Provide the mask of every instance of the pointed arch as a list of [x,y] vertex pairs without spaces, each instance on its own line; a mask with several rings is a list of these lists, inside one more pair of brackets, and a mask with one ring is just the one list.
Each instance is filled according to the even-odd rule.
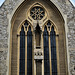
[[[15,30],[18,30],[15,27],[16,22],[14,23],[14,20],[13,20],[15,18],[16,19],[15,17],[12,18],[12,21],[9,22],[12,23],[12,27],[11,27],[11,33],[13,33],[14,35],[17,35],[15,34],[17,32],[13,33],[14,29],[15,28]],[[14,47],[16,48],[17,51],[17,44],[16,45],[14,45],[14,41],[12,40],[12,38],[14,38],[13,34],[11,37],[12,37],[11,39],[13,43],[12,43],[14,46],[13,46],[13,48],[11,49],[12,50],[12,53],[14,53]],[[25,4],[24,4],[25,2],[21,4],[21,7],[20,8],[18,8],[18,10],[23,8],[22,8]],[[25,18],[28,18],[28,17],[24,16],[24,18],[22,18],[21,20],[20,19],[17,19],[19,21],[19,20],[21,21],[24,20]],[[14,69],[13,64],[11,64],[12,65],[12,70]],[[14,56],[14,54],[12,54],[12,56],[11,57],[13,57]],[[16,27],[20,24],[18,23],[18,25],[16,25]],[[17,12],[14,13],[19,14]],[[44,27],[43,27],[43,31],[44,31]],[[47,31],[48,31],[48,27],[47,27]],[[15,58],[12,60],[13,61]],[[22,6],[22,4],[24,5]],[[53,25],[55,25],[54,23]],[[10,24],[9,26],[11,26]],[[14,28],[12,28],[13,26]],[[56,29],[56,27],[54,29]],[[16,54],[17,52],[15,53]],[[20,17],[20,15],[19,16]],[[30,0],[31,1],[31,0]],[[26,12],[26,11],[25,11]],[[15,15],[15,14],[14,14]],[[21,14],[22,15],[22,14]],[[23,17],[23,16],[22,16]],[[18,17],[17,17],[18,18]],[[28,28],[29,29],[29,28]],[[32,28],[31,28],[32,29]],[[20,31],[19,32],[20,32]],[[13,36],[13,37],[12,36]],[[17,42],[17,41],[16,41]],[[16,47],[15,46],[16,46]],[[14,72],[14,71],[13,71]],[[11,75],[11,74],[10,75]]]
[[27,20],[26,20],[22,22],[19,26],[17,30],[17,35],[19,35],[21,30],[22,26],[24,27],[24,31],[28,31],[30,25],[31,27],[31,31],[33,31],[33,27],[29,21]]
[[[30,13],[31,12],[31,9],[35,8],[35,7],[38,7],[45,11],[44,11],[42,15],[45,17],[42,17],[40,20],[44,20],[48,15],[47,9],[40,2],[36,2],[31,5],[27,12],[27,17],[29,17],[31,20],[34,21],[35,19],[34,19],[34,16],[32,18]],[[44,14],[44,15],[43,14]],[[37,20],[37,19],[36,20]]]
[[19,75],[24,75],[25,73],[25,33],[23,25],[21,28],[20,35],[20,50],[19,54],[20,52],[19,56],[20,54],[19,59]]
[[57,36],[59,33],[58,29],[55,23],[51,20],[47,20],[43,26],[42,25],[42,29],[44,32],[44,27],[47,26],[47,30],[50,31],[51,31],[51,30],[53,26],[56,33]]
[[48,37],[49,39],[48,34],[47,27],[45,25],[43,35],[44,47],[44,75],[50,75],[50,63],[49,50],[49,41]]
[[56,44],[56,34],[54,30],[54,27],[52,26],[50,34],[51,47],[51,57],[52,69],[52,75],[57,75],[57,57]]
[[29,26],[27,34],[27,75],[32,75],[32,34],[31,27]]

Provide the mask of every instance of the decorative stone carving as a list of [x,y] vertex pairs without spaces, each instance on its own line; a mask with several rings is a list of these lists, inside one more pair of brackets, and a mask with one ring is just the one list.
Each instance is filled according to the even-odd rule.
[[40,50],[34,52],[34,59],[38,60],[36,59],[41,60],[43,59],[43,54],[41,50],[39,51]]
[[30,14],[31,17],[35,20],[41,20],[45,15],[44,9],[40,7],[36,6],[37,7],[32,8]]

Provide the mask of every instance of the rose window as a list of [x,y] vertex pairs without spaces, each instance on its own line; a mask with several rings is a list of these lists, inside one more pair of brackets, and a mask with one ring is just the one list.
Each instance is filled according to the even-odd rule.
[[32,8],[30,12],[30,16],[35,20],[41,20],[45,15],[44,9],[40,7],[35,7],[33,8]]

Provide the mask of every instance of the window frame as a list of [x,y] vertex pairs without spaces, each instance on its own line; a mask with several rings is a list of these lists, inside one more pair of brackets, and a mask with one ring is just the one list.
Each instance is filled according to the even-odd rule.
[[[24,27],[25,37],[25,75],[27,75],[27,34],[29,27],[31,27],[32,37],[32,43],[33,41],[33,28],[30,22],[26,20],[25,20],[18,29],[17,38],[18,38],[17,42],[18,44],[17,49],[18,49],[17,53],[18,51],[17,58],[17,75],[19,75],[19,69],[20,65],[19,67],[20,62],[19,58],[20,60],[20,37],[21,27],[23,26]],[[25,22],[28,22],[28,26],[25,26]],[[32,67],[33,65],[33,54],[32,55]],[[33,48],[33,42],[32,44],[32,50]],[[32,52],[33,53],[33,49]],[[33,71],[33,70],[32,69],[32,71]]]
[[[57,63],[57,75],[60,75],[60,71],[59,60],[59,54],[58,43],[58,39],[59,35],[58,30],[56,26],[52,21],[48,20],[43,26],[42,29],[43,33],[44,31],[44,27],[47,26],[47,32],[48,30],[49,38],[49,52],[50,64],[50,75],[52,75],[52,68],[51,55],[51,45],[50,34],[52,26],[54,27],[54,30],[56,34],[55,38],[56,42],[56,51]],[[49,30],[49,25],[48,27],[47,24],[49,21],[51,22],[51,26]],[[44,59],[43,61],[43,65],[44,67]],[[43,67],[43,72],[44,72],[44,68]],[[42,34],[42,36],[43,36],[43,35]],[[44,44],[44,41],[43,42]],[[43,48],[43,50],[44,50],[44,49]],[[43,53],[44,55],[44,52]],[[43,75],[44,75],[44,74],[43,73]]]
[[[50,75],[52,75],[52,70],[51,57],[51,46],[50,48],[51,44],[50,40],[51,42],[50,37],[51,27],[54,26],[54,30],[56,33],[56,46],[57,60],[57,75],[60,75],[59,60],[59,55],[58,42],[58,35],[59,37],[58,31],[54,24],[51,22],[51,24],[50,31],[47,25],[47,23],[49,20],[45,23],[44,24],[42,27],[42,31],[41,36],[42,40],[41,38],[41,47],[42,49],[40,50],[44,50],[43,46],[43,41],[44,43],[43,38],[43,33],[45,25],[47,26],[47,30],[49,35],[49,52],[50,66]],[[25,55],[25,59],[27,59],[27,37],[28,27],[31,26],[32,36],[33,34],[32,41],[32,42],[36,40],[34,40],[35,36],[35,33],[33,32],[33,28],[31,24],[28,25],[30,26],[28,26],[26,31],[24,24],[26,22],[23,22],[23,23],[20,27],[18,31],[19,31],[17,37],[18,35],[18,43],[17,41],[18,45],[18,52],[17,59],[18,57],[17,62],[18,60],[17,65],[17,75],[19,75],[19,63],[20,49],[20,35],[21,27],[24,26],[25,36],[25,50],[26,48]],[[32,73],[34,75],[35,73],[35,75],[37,74],[33,71],[35,71],[34,68],[36,65],[34,58],[34,53],[32,55],[32,64],[33,68]],[[25,60],[25,75],[27,75],[27,60]],[[44,75],[44,60],[42,60],[42,75]],[[33,42],[32,47],[33,50],[31,51],[34,52],[34,48],[33,49],[34,44]],[[44,55],[44,51],[43,52],[43,57]],[[35,69],[36,69],[36,68],[35,67]]]

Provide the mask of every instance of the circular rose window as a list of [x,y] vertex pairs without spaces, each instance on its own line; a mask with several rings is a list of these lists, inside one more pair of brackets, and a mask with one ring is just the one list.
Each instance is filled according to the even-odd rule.
[[37,7],[32,8],[30,12],[30,16],[35,20],[41,20],[45,15],[44,9],[40,7],[37,6]]

